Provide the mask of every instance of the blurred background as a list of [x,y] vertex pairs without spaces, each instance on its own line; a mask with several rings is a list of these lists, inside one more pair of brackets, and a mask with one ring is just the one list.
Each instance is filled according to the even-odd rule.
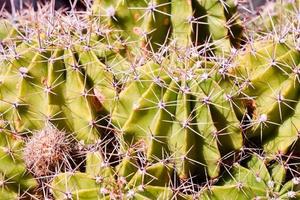
[[77,9],[83,9],[85,4],[83,1],[79,0],[0,0],[0,11],[5,9],[6,10],[10,12],[19,10],[26,7],[31,6],[37,3],[43,3],[41,4],[49,3],[52,1],[56,2],[55,3],[55,9],[62,9],[60,8],[66,9],[70,9],[73,7]]
[[[19,10],[27,6],[30,6],[37,2],[42,3],[48,3],[52,0],[0,0],[0,11],[5,9],[9,11],[10,12]],[[84,9],[86,2],[85,4],[83,0],[53,0],[51,1],[55,1],[55,9],[59,9],[62,8],[67,9],[71,9],[72,7],[76,9]],[[239,0],[244,6],[251,10],[254,10],[265,3],[267,1],[271,1],[269,0]]]

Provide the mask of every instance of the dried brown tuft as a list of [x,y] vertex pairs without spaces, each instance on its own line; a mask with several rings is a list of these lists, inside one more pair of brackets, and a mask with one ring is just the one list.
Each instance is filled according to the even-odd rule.
[[26,165],[31,172],[36,176],[40,177],[41,176],[50,175],[54,173],[67,162],[71,148],[70,146],[70,142],[67,138],[65,132],[59,130],[55,127],[49,125],[42,130],[38,132],[34,133],[34,134],[26,144],[24,151],[24,158]]

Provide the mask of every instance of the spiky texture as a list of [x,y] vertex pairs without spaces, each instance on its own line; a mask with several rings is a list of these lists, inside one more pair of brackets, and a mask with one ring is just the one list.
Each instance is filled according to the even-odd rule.
[[164,162],[154,164],[150,163],[146,163],[142,160],[140,160],[133,154],[127,154],[116,167],[111,166],[114,165],[102,157],[101,153],[97,152],[91,152],[87,154],[86,173],[74,172],[62,173],[54,177],[51,185],[54,197],[57,199],[86,199],[90,200],[97,199],[163,199],[169,199],[173,196],[173,192],[170,186],[172,176],[172,166],[167,163],[162,163]]
[[[25,149],[17,148],[24,153],[17,161],[10,159],[8,168],[0,162],[0,176],[4,181],[0,180],[2,194],[19,196],[25,193],[33,198],[48,199],[191,199],[254,198],[297,197],[299,190],[297,183],[299,175],[299,141],[299,41],[298,23],[293,14],[288,32],[276,32],[280,24],[270,32],[245,35],[245,44],[240,49],[232,48],[240,45],[240,27],[233,1],[216,0],[210,1],[195,0],[185,1],[102,1],[94,2],[93,12],[77,13],[73,11],[68,15],[52,11],[49,16],[46,11],[49,7],[41,7],[35,12],[29,10],[14,16],[14,23],[6,20],[0,36],[4,42],[1,49],[0,70],[0,116],[8,125],[0,138],[9,135],[9,141],[28,141]],[[64,137],[71,138],[78,145],[66,147]],[[253,172],[258,172],[263,181],[256,184]],[[5,162],[10,152],[4,147],[3,156]],[[35,180],[28,174],[28,170],[35,174]],[[11,172],[12,168],[20,166],[20,170]],[[24,180],[33,184],[22,186]],[[9,184],[10,179],[15,180],[11,188]],[[2,146],[10,146],[6,139]],[[259,152],[259,156],[253,156],[253,152]],[[233,195],[227,194],[230,188]],[[40,152],[38,157],[32,156]]]
[[[205,171],[211,177],[218,177],[221,158],[221,154],[224,155],[229,152],[242,148],[242,134],[239,120],[235,114],[233,101],[232,97],[236,92],[233,84],[226,80],[226,65],[224,69],[216,63],[202,60],[198,57],[194,59],[191,55],[185,54],[185,57],[181,58],[173,55],[169,58],[163,58],[160,63],[152,60],[143,66],[135,70],[131,78],[119,95],[119,99],[112,114],[112,122],[119,131],[125,142],[124,146],[140,148],[148,158],[146,159],[157,160],[170,156],[176,163],[180,176],[187,179],[191,176],[205,176]],[[223,81],[228,83],[227,89],[223,89],[219,83]]]
[[202,45],[209,45],[212,51],[217,50],[219,53],[230,52],[231,45],[238,46],[241,36],[242,28],[236,12],[236,8],[235,1],[229,0],[188,0],[184,1],[166,0],[148,0],[144,1],[134,0],[122,0],[116,1],[96,0],[92,8],[94,15],[99,17],[100,23],[107,22],[111,26],[124,30],[124,37],[134,41],[142,39],[142,45],[155,52],[163,45],[169,42],[170,38],[180,46],[186,47],[192,45],[197,46]]
[[54,127],[49,125],[39,132],[34,134],[29,140],[26,144],[24,148],[23,158],[28,169],[37,177],[48,175],[55,174],[55,172],[59,170],[62,166],[68,164],[63,162],[69,159],[72,145],[67,137],[66,133],[58,130]]
[[3,199],[7,199],[11,200],[20,198],[24,198],[30,194],[38,185],[36,180],[27,172],[25,164],[23,160],[23,155],[22,150],[24,146],[24,142],[16,132],[8,130],[6,124],[4,127],[1,123],[0,140],[0,197]]
[[[46,38],[34,39],[19,45],[9,54],[3,59],[1,64],[0,105],[1,116],[13,123],[16,130],[20,132],[25,132],[43,128],[49,122],[55,124],[59,129],[63,129],[74,134],[78,140],[83,140],[88,143],[94,142],[101,136],[100,132],[101,126],[101,111],[108,109],[111,102],[118,94],[118,83],[114,75],[107,66],[101,62],[99,57],[104,56],[108,56],[106,50],[101,47],[103,43],[97,44],[98,48],[102,48],[104,51],[94,51],[91,46],[81,45],[72,45],[68,47],[60,46],[64,44],[55,44],[55,38],[48,37]],[[113,59],[117,58],[116,54]],[[60,40],[57,42],[64,42]]]
[[12,25],[11,23],[10,23],[6,20],[2,19],[1,21],[0,19],[0,42],[3,43],[4,43],[11,38],[14,38],[16,35],[16,31]]
[[298,0],[289,0],[285,1],[279,0],[274,1],[270,1],[259,10],[257,16],[252,17],[247,23],[249,29],[253,34],[260,35],[268,34],[270,32],[274,32],[282,37],[289,32],[289,29],[293,26],[297,27],[299,25],[300,1]]
[[200,199],[215,200],[220,200],[225,198],[246,200],[249,199],[296,199],[300,198],[300,180],[298,176],[294,177],[290,180],[287,180],[287,174],[289,169],[287,162],[278,158],[272,163],[268,163],[266,158],[255,153],[252,157],[247,159],[243,165],[239,163],[235,163],[219,181],[215,186],[211,186],[200,193]]
[[241,89],[241,93],[245,102],[248,112],[244,120],[244,127],[247,139],[261,143],[265,151],[271,154],[285,153],[298,141],[299,133],[299,100],[300,90],[299,85],[300,81],[299,64],[300,53],[295,42],[293,35],[288,35],[278,42],[275,37],[264,38],[245,47],[245,50],[236,58],[237,64],[233,70],[232,75],[237,77],[236,81]]

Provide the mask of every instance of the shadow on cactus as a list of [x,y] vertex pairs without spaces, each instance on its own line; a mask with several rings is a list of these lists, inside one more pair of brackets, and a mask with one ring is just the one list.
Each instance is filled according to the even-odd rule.
[[92,8],[94,16],[99,18],[100,23],[105,22],[111,26],[124,31],[124,37],[134,41],[138,41],[142,40],[142,46],[147,48],[151,51],[157,52],[160,48],[171,40],[175,40],[178,45],[184,47],[193,45],[198,46],[206,44],[211,47],[211,51],[216,51],[222,54],[230,52],[231,45],[238,46],[240,42],[243,29],[239,20],[235,3],[233,0],[225,1],[212,0],[208,1],[192,0],[183,1],[161,0],[147,0],[143,1],[135,0],[122,0],[118,1],[96,0],[93,4]]
[[[291,172],[294,174],[293,167],[293,162],[288,163],[290,158],[284,159],[279,157],[271,162],[268,162],[266,157],[254,153],[251,157],[243,161],[243,165],[236,163],[228,169],[225,175],[214,185],[200,192],[200,199],[215,200],[220,200],[225,198],[246,200],[249,199],[296,199],[300,198],[300,180],[298,176],[294,176],[289,180],[287,174]],[[299,162],[297,159],[295,162]]]
[[91,200],[95,199],[170,199],[174,195],[170,184],[173,177],[173,172],[172,165],[166,161],[164,162],[154,164],[143,161],[133,152],[128,151],[118,165],[113,167],[98,151],[87,153],[86,168],[86,173],[74,172],[61,173],[55,176],[51,184],[53,194],[56,199],[87,199]]
[[280,42],[276,36],[269,36],[254,42],[246,46],[242,53],[237,56],[236,60],[237,64],[232,73],[236,78],[236,82],[241,89],[241,94],[245,100],[248,112],[244,119],[245,124],[243,128],[246,132],[246,138],[252,141],[254,145],[261,144],[264,150],[269,154],[273,155],[286,153],[293,148],[295,152],[299,152],[297,143],[299,136],[299,115],[300,111],[299,107],[300,89],[299,69],[300,57],[300,53],[296,46],[300,45],[295,42],[296,38],[292,35],[287,35]]
[[[241,112],[234,102],[233,97],[238,89],[228,80],[224,80],[222,74],[226,76],[219,64],[203,60],[200,57],[193,58],[187,53],[182,61],[179,57],[173,55],[168,58],[163,58],[161,62],[150,61],[143,66],[135,70],[131,79],[121,92],[119,96],[119,100],[116,104],[115,110],[111,114],[113,123],[124,139],[125,143],[124,148],[133,146],[143,151],[148,160],[157,160],[169,158],[175,161],[180,178],[187,179],[193,176],[205,176],[214,177],[218,176],[220,166],[221,156],[232,151],[239,150],[243,145],[242,132],[238,118],[235,111]],[[227,89],[223,89],[221,85],[225,86],[227,83]],[[220,85],[219,82],[225,82]]]
[[104,51],[95,51],[83,44],[64,47],[64,41],[60,40],[61,44],[51,44],[51,38],[36,39],[25,42],[15,47],[1,62],[1,84],[0,88],[1,106],[0,105],[1,116],[12,123],[16,131],[21,132],[29,132],[43,128],[49,122],[61,129],[74,134],[77,140],[82,140],[87,143],[92,143],[101,137],[102,128],[107,128],[100,123],[105,117],[102,113],[106,110],[111,110],[110,105],[118,93],[118,83],[115,77],[117,73],[110,72],[106,65],[101,62],[101,55]]

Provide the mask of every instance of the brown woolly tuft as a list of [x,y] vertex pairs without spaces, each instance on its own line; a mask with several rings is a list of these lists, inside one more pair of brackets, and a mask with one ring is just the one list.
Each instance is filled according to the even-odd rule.
[[34,175],[38,177],[52,174],[56,171],[61,167],[66,164],[68,159],[71,148],[70,146],[71,144],[69,140],[66,136],[65,132],[59,130],[55,127],[49,125],[42,130],[38,132],[34,133],[34,134],[26,144],[24,151],[24,159],[27,167]]

